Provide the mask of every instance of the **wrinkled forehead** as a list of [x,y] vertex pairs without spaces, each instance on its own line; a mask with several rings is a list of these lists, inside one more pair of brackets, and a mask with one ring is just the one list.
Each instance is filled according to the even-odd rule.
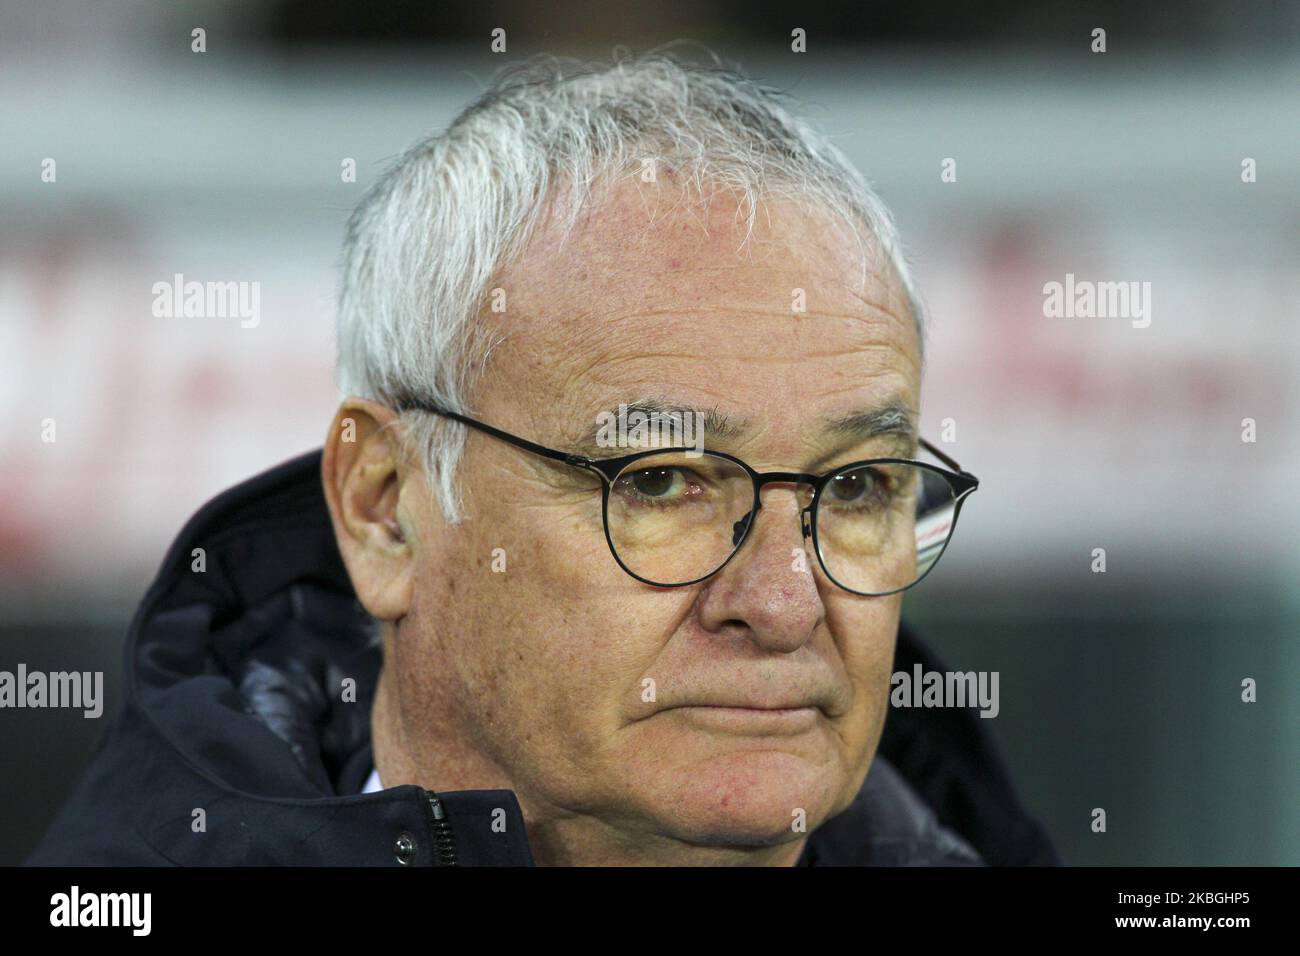
[[629,178],[596,186],[576,211],[561,193],[519,257],[503,270],[503,278],[518,291],[537,293],[527,303],[542,308],[547,300],[561,307],[585,302],[611,312],[640,306],[655,299],[698,299],[712,291],[722,296],[744,291],[735,287],[738,278],[752,284],[756,296],[778,296],[793,315],[794,289],[816,289],[822,308],[849,313],[856,299],[881,306],[906,323],[913,321],[905,291],[888,260],[864,225],[856,232],[844,218],[810,200],[780,196],[750,198],[722,187],[699,187],[668,182],[645,183]]
[[707,197],[673,185],[622,182],[591,198],[570,228],[564,209],[554,211],[496,282],[505,292],[507,309],[488,318],[502,338],[502,361],[522,361],[564,394],[603,402],[624,395],[726,404],[728,394],[746,401],[824,398],[861,386],[919,402],[921,350],[904,288],[885,257],[868,242],[865,247],[839,217],[796,199],[762,199],[750,224],[747,207],[736,194],[720,190]]

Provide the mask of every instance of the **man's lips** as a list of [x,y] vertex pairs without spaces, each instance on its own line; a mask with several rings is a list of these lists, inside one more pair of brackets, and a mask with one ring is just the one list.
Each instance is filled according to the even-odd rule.
[[678,711],[732,711],[744,714],[773,717],[793,712],[812,711],[814,716],[836,721],[850,710],[853,698],[849,683],[821,673],[793,672],[788,674],[752,673],[738,667],[729,674],[714,667],[708,673],[692,674],[689,679],[663,674],[650,685],[658,692],[648,700],[639,693],[632,719],[644,719]]
[[705,704],[685,704],[659,709],[655,715],[670,715],[710,729],[747,733],[773,734],[802,732],[815,726],[822,713],[821,708],[808,704],[789,706],[742,706],[709,703]]
[[736,687],[692,691],[683,689],[677,694],[669,694],[659,701],[655,710],[662,711],[681,708],[709,708],[762,711],[783,711],[807,709],[816,709],[831,715],[835,709],[835,695],[819,688],[779,688],[753,687],[743,689]]
[[768,703],[761,703],[745,701],[725,701],[711,700],[696,702],[692,701],[672,703],[661,708],[660,711],[687,708],[703,708],[778,712],[808,709],[821,709],[820,705],[813,701],[799,701]]
[[773,686],[719,687],[715,685],[706,689],[677,688],[677,693],[662,694],[657,701],[644,702],[641,717],[649,717],[678,710],[725,711],[775,716],[803,711],[812,711],[817,715],[834,719],[844,714],[846,701],[829,686],[777,687]]

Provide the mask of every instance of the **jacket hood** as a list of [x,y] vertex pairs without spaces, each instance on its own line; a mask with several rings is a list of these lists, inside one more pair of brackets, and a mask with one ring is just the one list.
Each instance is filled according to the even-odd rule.
[[[411,785],[360,794],[371,764],[368,715],[383,657],[373,622],[358,603],[336,545],[322,490],[319,450],[284,463],[223,493],[200,510],[176,538],[132,622],[125,647],[125,705],[101,739],[82,783],[28,862],[34,864],[409,865],[533,863],[519,804],[508,790],[433,792]],[[1060,862],[1040,825],[1020,805],[990,738],[969,710],[890,710],[878,755],[854,804],[810,835],[802,864],[1011,864]],[[899,637],[895,669],[945,669],[903,624]]]

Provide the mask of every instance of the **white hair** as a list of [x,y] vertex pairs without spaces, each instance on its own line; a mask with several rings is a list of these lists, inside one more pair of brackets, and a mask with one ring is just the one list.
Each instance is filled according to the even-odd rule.
[[[594,66],[547,58],[507,70],[443,132],[426,138],[404,153],[370,190],[349,219],[344,248],[338,322],[338,383],[343,392],[391,405],[416,397],[468,415],[466,403],[493,343],[479,318],[494,275],[517,255],[551,204],[562,199],[570,228],[597,183],[624,174],[640,175],[647,157],[702,194],[706,187],[737,192],[751,231],[760,199],[781,198],[816,204],[844,223],[864,253],[864,282],[868,249],[886,258],[900,282],[922,341],[922,312],[891,213],[840,150],[785,109],[784,95],[717,65],[697,66],[660,53]],[[448,521],[457,521],[461,506],[454,475],[464,444],[464,426],[435,415],[411,410],[401,415]]]

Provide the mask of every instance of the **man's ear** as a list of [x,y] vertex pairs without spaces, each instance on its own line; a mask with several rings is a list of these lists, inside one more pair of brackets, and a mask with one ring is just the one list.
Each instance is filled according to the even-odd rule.
[[[396,413],[383,405],[359,398],[349,398],[341,404],[326,439],[322,459],[322,483],[339,549],[360,603],[372,616],[382,621],[397,621],[409,610],[418,539],[414,529],[420,524],[409,511],[415,486],[423,472],[404,454]],[[404,486],[408,489],[405,503],[402,494]]]

